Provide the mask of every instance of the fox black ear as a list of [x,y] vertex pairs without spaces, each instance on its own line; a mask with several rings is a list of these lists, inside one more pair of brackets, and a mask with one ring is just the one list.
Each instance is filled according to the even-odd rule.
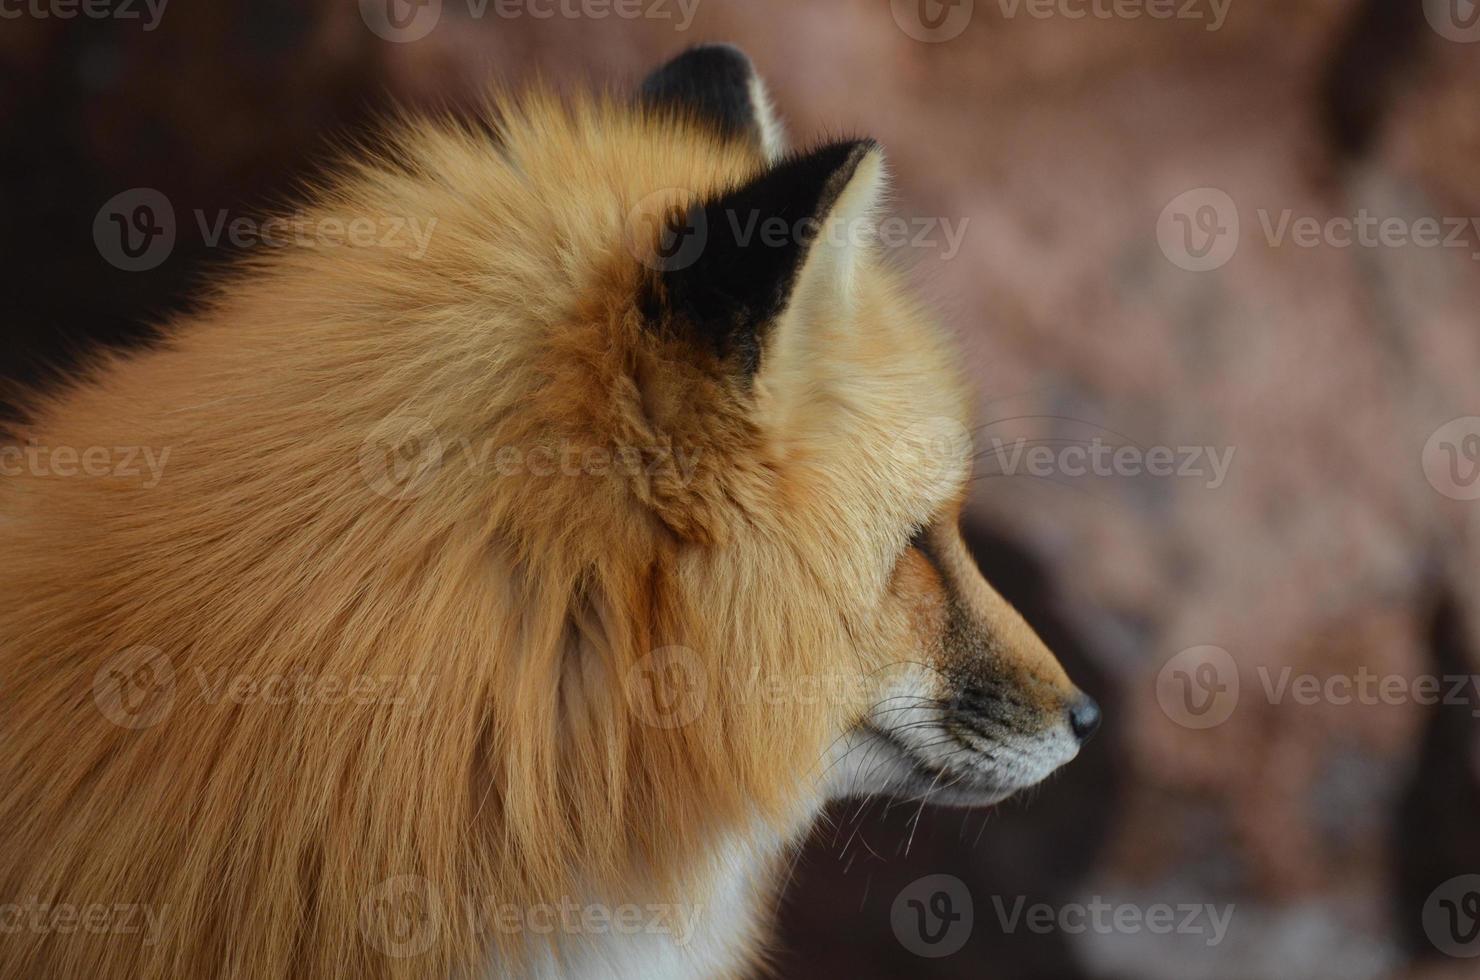
[[870,216],[884,188],[883,154],[875,142],[866,139],[831,143],[806,153],[792,156],[740,186],[672,214],[663,230],[642,306],[649,320],[668,333],[688,337],[748,381],[760,368],[762,357],[773,349],[778,325],[791,311],[823,309],[832,314],[847,310],[855,254],[871,240]]
[[727,138],[747,140],[773,162],[784,152],[784,137],[764,85],[747,56],[736,47],[726,44],[707,44],[690,48],[650,74],[640,88],[639,99],[648,106],[680,112],[705,121]]

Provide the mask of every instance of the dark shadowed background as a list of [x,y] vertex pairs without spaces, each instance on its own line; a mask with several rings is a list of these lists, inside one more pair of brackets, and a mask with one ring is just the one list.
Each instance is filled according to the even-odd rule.
[[[192,2],[0,0],[0,266],[5,298],[0,381],[42,382],[96,346],[141,343],[220,261],[261,243],[226,228],[289,199],[335,138],[355,133],[391,103],[457,107],[493,79],[629,85],[662,59],[699,40],[734,40],[760,65],[794,139],[861,131],[885,145],[908,234],[896,249],[959,339],[978,395],[977,474],[967,529],[983,569],[1106,707],[1107,726],[1085,755],[1032,797],[982,815],[880,803],[840,807],[798,862],[780,910],[781,976],[1173,980],[1480,976],[1480,812],[1480,588],[1480,213],[1480,7],[1466,0],[428,0]],[[132,222],[144,188],[169,203],[136,231],[174,235],[136,256],[123,252],[115,217]]]

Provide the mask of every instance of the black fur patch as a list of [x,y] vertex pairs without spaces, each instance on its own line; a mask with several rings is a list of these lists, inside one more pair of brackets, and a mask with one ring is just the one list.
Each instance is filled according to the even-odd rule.
[[674,108],[710,122],[727,138],[751,140],[758,149],[763,145],[762,127],[751,95],[750,84],[755,73],[750,60],[736,47],[725,44],[711,44],[694,47],[676,57],[648,76],[641,86],[639,99],[647,105],[662,108]]
[[807,153],[794,155],[746,183],[675,217],[663,239],[663,260],[643,304],[650,317],[691,338],[748,378],[758,370],[769,327],[784,310],[810,248],[864,156],[877,145],[870,139],[830,143]]

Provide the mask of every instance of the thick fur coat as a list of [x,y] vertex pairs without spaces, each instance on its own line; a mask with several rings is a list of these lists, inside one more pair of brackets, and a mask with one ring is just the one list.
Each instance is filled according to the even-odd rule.
[[[1074,754],[1085,704],[1029,629],[976,574],[953,529],[970,462],[964,390],[943,337],[867,240],[827,233],[733,251],[736,212],[866,228],[885,190],[883,152],[866,140],[785,155],[758,80],[732,49],[705,48],[674,64],[640,97],[501,97],[476,123],[408,118],[344,159],[307,208],[311,222],[368,220],[380,233],[371,243],[314,243],[257,254],[226,274],[156,350],[101,361],[74,385],[33,399],[0,494],[0,903],[38,910],[0,941],[0,977],[470,977],[488,975],[741,974],[761,956],[772,872],[827,798],[847,792],[940,792],[961,802],[987,802],[1037,780]],[[625,935],[590,923],[538,931],[520,911],[561,905],[646,908],[669,927]],[[62,473],[55,449],[151,452],[160,472]],[[57,908],[138,905],[141,928],[67,929]],[[707,204],[707,243],[687,265],[670,261]],[[715,98],[691,99],[690,77],[719,78]],[[393,229],[432,226],[425,248]]]

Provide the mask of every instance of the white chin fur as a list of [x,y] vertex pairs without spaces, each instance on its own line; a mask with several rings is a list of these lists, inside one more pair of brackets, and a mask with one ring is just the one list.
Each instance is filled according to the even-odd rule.
[[865,722],[839,741],[829,762],[826,792],[833,797],[876,795],[906,796],[949,805],[975,806],[993,804],[1038,783],[1078,755],[1080,744],[1065,723],[1043,733],[1013,736],[988,743],[979,736],[946,726],[942,714],[931,699],[940,696],[931,674],[914,667],[879,702]]

